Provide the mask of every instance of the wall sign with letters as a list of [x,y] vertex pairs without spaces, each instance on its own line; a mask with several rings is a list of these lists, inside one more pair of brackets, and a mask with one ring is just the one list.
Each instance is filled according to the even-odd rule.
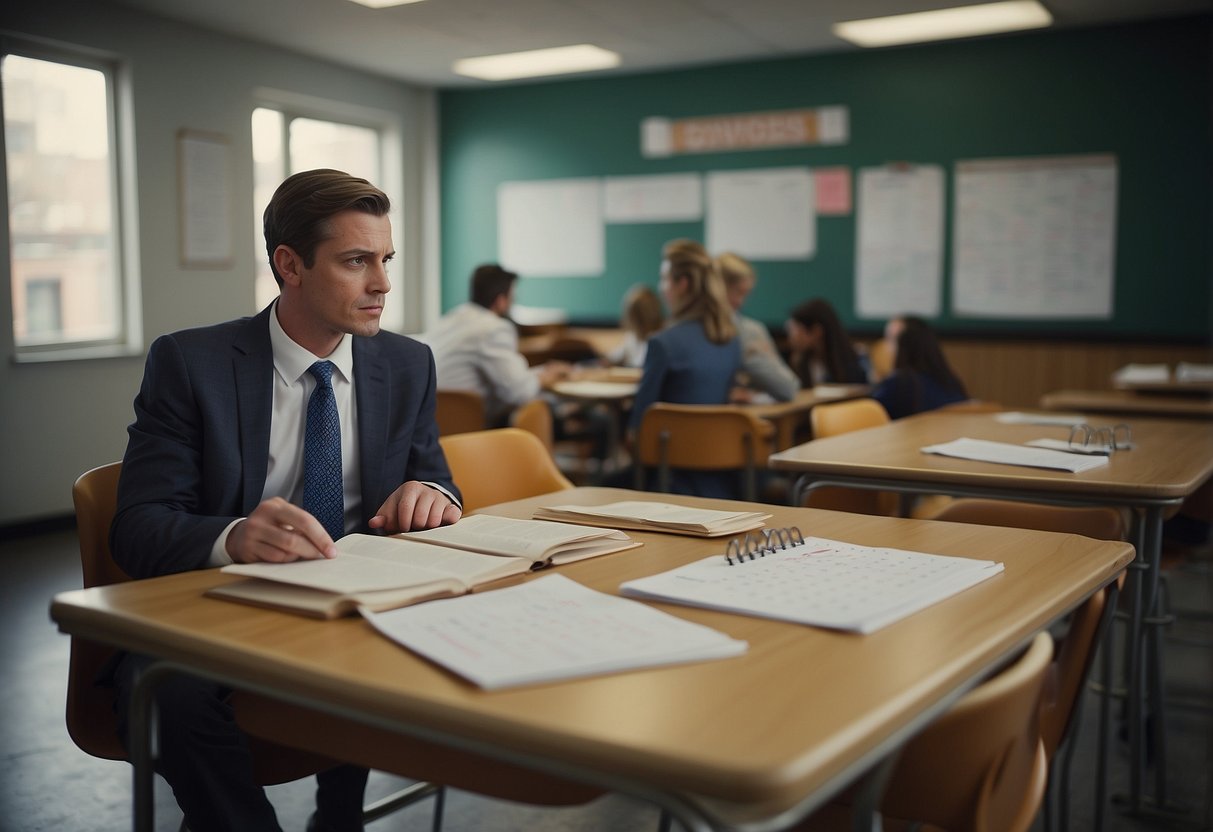
[[723,115],[684,119],[648,117],[641,124],[641,153],[649,159],[685,154],[811,145],[831,145],[846,144],[849,134],[848,109],[844,106],[829,106],[817,108]]

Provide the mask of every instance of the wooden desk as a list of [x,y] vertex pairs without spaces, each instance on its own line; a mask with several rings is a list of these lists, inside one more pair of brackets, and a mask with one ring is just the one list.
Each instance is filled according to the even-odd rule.
[[[1134,510],[1134,537],[1138,554],[1129,589],[1131,616],[1129,632],[1131,774],[1131,801],[1134,812],[1142,809],[1141,779],[1145,768],[1143,686],[1150,681],[1155,708],[1157,737],[1163,734],[1161,694],[1161,660],[1158,627],[1152,627],[1149,651],[1143,648],[1143,613],[1156,609],[1163,512],[1179,504],[1213,474],[1213,431],[1206,423],[1194,421],[1131,419],[1135,450],[1113,453],[1108,465],[1081,474],[979,462],[922,453],[921,447],[965,437],[1015,443],[1046,437],[1068,439],[1069,427],[1002,424],[992,414],[947,414],[935,412],[899,420],[883,426],[807,443],[770,457],[769,466],[800,474],[794,502],[799,505],[805,489],[834,485],[916,493],[941,493],[1068,504],[1125,506]],[[1165,753],[1155,755],[1156,802],[1166,805]],[[1149,675],[1141,671],[1146,658],[1151,658]]]
[[812,388],[799,390],[793,399],[787,402],[742,405],[761,418],[771,421],[775,426],[774,449],[778,451],[791,447],[794,443],[797,429],[805,424],[809,413],[815,406],[858,398],[866,396],[872,390],[869,385],[851,384],[853,385],[822,385]]
[[[1066,535],[762,505],[774,514],[772,525],[797,525],[806,533],[861,543],[1004,561],[1005,573],[867,637],[669,604],[661,608],[750,642],[749,653],[733,659],[638,671],[495,692],[483,692],[379,636],[359,618],[324,622],[202,597],[205,589],[231,579],[211,570],[58,594],[50,614],[65,632],[166,659],[194,672],[357,720],[651,800],[676,815],[688,830],[751,828],[761,821],[788,826],[872,767],[1038,632],[1113,579],[1132,558],[1132,547]],[[639,532],[642,548],[560,567],[560,572],[592,588],[614,593],[623,580],[658,572],[722,550],[724,542]],[[490,513],[526,517],[539,505],[554,502],[592,504],[644,496],[624,490],[582,488],[494,507]],[[140,761],[136,774],[138,818],[150,819],[150,770]],[[718,508],[757,506],[660,494],[658,500]]]
[[1181,395],[1119,389],[1115,390],[1064,390],[1048,393],[1041,398],[1040,405],[1047,410],[1072,411],[1150,416],[1213,419],[1213,399],[1207,395]]

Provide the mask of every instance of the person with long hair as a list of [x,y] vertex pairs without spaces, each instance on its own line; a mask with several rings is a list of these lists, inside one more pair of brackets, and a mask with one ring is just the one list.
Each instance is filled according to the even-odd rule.
[[[685,238],[668,242],[664,247],[659,288],[670,313],[670,323],[649,341],[642,377],[636,396],[629,425],[632,433],[638,430],[647,409],[656,402],[683,404],[724,404],[728,402],[735,376],[741,364],[741,352],[733,311],[726,298],[723,280],[712,259],[700,243]],[[729,497],[737,496],[735,475],[717,476],[715,472],[673,471],[672,488],[679,493]]]
[[757,277],[751,263],[735,253],[727,252],[717,256],[714,261],[724,281],[727,299],[734,312],[742,353],[743,385],[732,392],[734,401],[754,401],[755,392],[765,394],[778,401],[787,401],[794,397],[800,386],[800,380],[781,358],[766,325],[741,313],[742,306],[756,285]]
[[821,298],[814,298],[802,303],[793,309],[786,326],[791,356],[790,364],[806,389],[823,383],[844,384],[862,384],[867,382],[867,375],[853,346],[835,311],[829,302]]
[[947,362],[933,329],[922,319],[910,315],[892,321],[888,328],[895,337],[893,372],[872,391],[872,397],[883,405],[891,418],[896,419],[967,399],[965,386]]

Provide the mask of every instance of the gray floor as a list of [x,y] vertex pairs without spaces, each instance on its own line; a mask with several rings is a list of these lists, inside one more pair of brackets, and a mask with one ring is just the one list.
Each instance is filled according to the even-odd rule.
[[[91,758],[74,747],[62,722],[69,640],[57,632],[46,612],[53,593],[80,586],[75,533],[68,530],[0,541],[0,560],[7,578],[0,587],[0,774],[0,832],[35,830],[74,832],[130,829],[130,776],[127,764]],[[1193,647],[1169,640],[1165,656],[1170,707],[1167,726],[1170,798],[1185,810],[1175,821],[1133,819],[1111,809],[1106,815],[1105,829],[1122,832],[1156,829],[1211,831],[1209,800],[1213,787],[1213,717],[1208,709],[1213,698],[1213,654],[1208,647]],[[627,798],[609,797],[574,809],[535,809],[454,792],[448,800],[444,829],[453,832],[468,830],[655,830],[656,810]],[[1071,830],[1092,829],[1091,788],[1094,765],[1094,696],[1089,694],[1077,747]],[[1177,607],[1213,611],[1213,580],[1206,562],[1171,576],[1170,583]],[[302,830],[311,808],[312,782],[302,781],[269,790],[285,831]],[[428,830],[431,822],[428,802],[372,823],[370,830]],[[157,782],[157,830],[176,830],[180,817],[167,787]],[[1125,788],[1125,747],[1115,742],[1109,758],[1113,789]],[[373,773],[368,798],[373,799],[397,789],[403,781]],[[1172,635],[1193,634],[1206,640],[1213,637],[1208,625],[1182,625]]]

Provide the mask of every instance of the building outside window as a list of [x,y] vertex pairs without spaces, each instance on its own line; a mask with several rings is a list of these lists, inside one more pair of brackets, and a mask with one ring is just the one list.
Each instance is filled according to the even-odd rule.
[[129,346],[133,340],[126,302],[134,288],[132,275],[124,273],[114,105],[114,67],[89,57],[40,50],[4,40],[0,65],[3,93],[5,170],[8,198],[9,265],[13,315],[12,328],[18,358],[28,360],[84,354],[113,354],[113,347]]

